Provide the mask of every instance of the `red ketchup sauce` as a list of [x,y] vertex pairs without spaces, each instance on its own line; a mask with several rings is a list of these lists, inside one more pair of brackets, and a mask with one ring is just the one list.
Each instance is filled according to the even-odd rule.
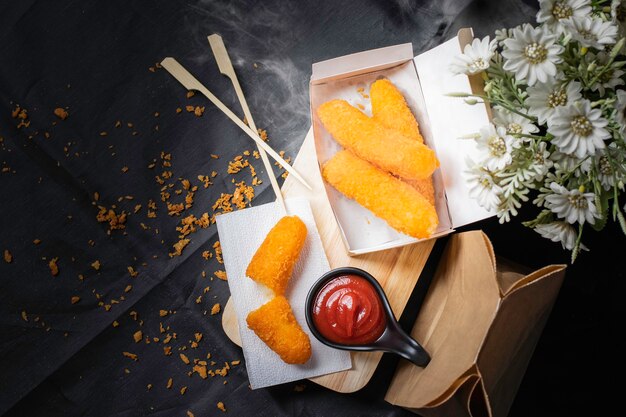
[[386,328],[386,314],[376,289],[366,279],[356,275],[346,274],[335,278],[326,283],[316,295],[313,312],[313,322],[318,331],[328,340],[335,343],[347,345],[357,345],[371,343],[377,340]]

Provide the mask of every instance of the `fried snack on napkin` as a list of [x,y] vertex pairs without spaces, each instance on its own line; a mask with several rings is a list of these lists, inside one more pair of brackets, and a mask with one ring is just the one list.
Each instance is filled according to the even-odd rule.
[[[373,119],[379,122],[388,128],[396,130],[404,135],[421,143],[425,142],[419,130],[419,125],[411,110],[407,104],[403,95],[389,79],[379,79],[372,84],[370,91]],[[434,189],[431,177],[419,180],[412,180],[406,181],[411,185],[425,197],[434,205]]]
[[278,354],[283,361],[289,364],[303,364],[307,362],[311,355],[311,347],[309,337],[302,329],[296,320],[287,299],[283,296],[277,296],[267,303],[255,310],[249,313],[246,319],[249,328],[253,330],[258,337],[275,352]]
[[306,225],[296,216],[283,216],[270,231],[255,253],[246,270],[246,275],[252,279],[270,288],[277,295],[283,295],[298,257],[306,239],[307,231]]
[[438,217],[433,205],[411,186],[354,155],[350,152],[345,150],[337,153],[322,166],[322,177],[331,185],[347,197],[353,199],[379,217],[386,221],[391,227],[401,232],[416,238],[426,238],[431,236],[438,224]]
[[366,160],[384,170],[408,180],[415,180],[429,177],[439,165],[438,161],[433,150],[422,144],[407,137],[396,131],[388,128],[364,114],[344,100],[332,100],[318,106],[317,113],[322,123],[327,130],[339,144],[353,152],[362,159]]

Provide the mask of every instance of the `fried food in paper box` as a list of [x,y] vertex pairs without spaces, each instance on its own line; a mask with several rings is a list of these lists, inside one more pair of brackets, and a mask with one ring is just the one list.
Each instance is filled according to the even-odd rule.
[[270,301],[259,308],[249,313],[246,319],[248,326],[264,343],[280,356],[285,363],[292,364],[303,364],[307,362],[311,355],[311,344],[308,336],[302,329],[296,320],[289,303],[284,296],[276,296]]
[[438,224],[438,217],[434,206],[423,196],[411,186],[354,155],[348,151],[344,150],[337,153],[322,166],[322,177],[331,185],[347,197],[352,199],[388,223],[394,229],[416,238],[427,238],[434,232]]
[[283,295],[287,286],[295,264],[306,239],[307,231],[306,226],[298,216],[283,216],[270,231],[254,255],[246,270],[246,275],[252,279],[270,288],[277,295]]
[[[389,79],[378,79],[370,86],[370,93],[372,109],[372,117],[388,128],[393,129],[401,133],[407,137],[414,139],[420,143],[425,143],[420,131],[418,122],[407,104],[403,95]],[[411,185],[425,197],[434,205],[434,190],[432,178],[431,177],[419,180],[412,180],[406,181]]]
[[363,113],[344,100],[332,100],[318,106],[317,113],[322,123],[327,130],[339,144],[355,153],[359,157],[366,160],[382,169],[407,180],[415,180],[428,178],[439,165],[438,161],[433,151],[425,145],[403,135],[397,131],[386,127],[382,124]]

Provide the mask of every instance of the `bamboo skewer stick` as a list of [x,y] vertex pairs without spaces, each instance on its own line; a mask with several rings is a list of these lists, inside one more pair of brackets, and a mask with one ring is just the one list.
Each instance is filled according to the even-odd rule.
[[[207,37],[207,38],[221,73],[229,78],[232,83],[241,106],[246,119],[250,127],[254,132],[258,131],[246,100],[222,38],[217,34],[213,34]],[[275,176],[272,165],[266,153],[261,146],[257,144],[258,150],[267,173],[269,177],[270,182],[278,201],[284,212],[286,212],[286,207],[282,193]]]
[[307,189],[312,190],[310,186],[295,169],[258,136],[258,133],[254,131],[249,127],[240,119],[221,101],[203,85],[179,63],[173,57],[167,57],[160,63],[164,68],[188,90],[196,90],[204,95],[260,146],[286,170],[305,186]]

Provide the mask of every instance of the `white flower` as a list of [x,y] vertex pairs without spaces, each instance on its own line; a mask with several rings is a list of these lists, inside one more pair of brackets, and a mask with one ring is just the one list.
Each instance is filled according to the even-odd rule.
[[529,86],[534,85],[537,81],[544,82],[557,75],[556,64],[562,61],[559,55],[563,52],[564,48],[556,43],[557,36],[542,27],[534,28],[529,24],[525,24],[520,28],[514,29],[512,38],[504,40],[504,49],[501,55],[506,59],[503,68],[508,71],[514,72],[518,81],[526,79]]
[[552,79],[545,83],[538,83],[532,87],[528,87],[527,91],[528,97],[525,103],[529,108],[528,113],[538,118],[539,124],[545,124],[547,120],[555,114],[557,108],[573,103],[581,98],[581,83],[573,81],[564,86],[561,80]]
[[496,127],[491,124],[480,129],[480,137],[476,139],[477,149],[482,153],[483,157],[481,161],[488,171],[496,171],[501,169],[508,165],[512,160],[511,151],[512,153],[512,146],[515,140],[511,136],[507,135],[505,127]]
[[551,182],[550,188],[554,193],[545,196],[546,206],[560,218],[565,219],[568,223],[573,224],[577,222],[581,224],[586,221],[591,224],[594,224],[596,218],[599,218],[594,201],[595,193],[585,193],[580,189],[569,190],[555,182]]
[[469,169],[465,171],[467,177],[469,188],[469,196],[477,200],[478,204],[487,210],[492,211],[496,210],[500,202],[500,197],[502,193],[502,189],[499,185],[495,183],[493,175],[489,171],[478,165],[469,159],[465,159]]
[[[621,78],[624,73],[621,69],[613,64],[600,75],[597,82],[594,83],[591,87],[591,91],[598,91],[602,98],[605,94],[605,89],[610,89],[614,90],[617,85],[624,85],[624,80]],[[609,62],[610,58],[608,54],[604,52],[600,52],[596,55],[592,53],[586,54],[587,61],[591,63],[595,61],[600,66],[604,66]]]
[[493,114],[494,116],[493,121],[496,126],[501,126],[505,128],[507,134],[530,134],[538,132],[538,128],[527,118],[501,107],[497,106],[493,110]]
[[621,38],[626,36],[626,0],[612,0],[611,5],[611,12],[612,22],[617,25],[619,37]]
[[[543,237],[555,242],[561,242],[563,249],[570,250],[574,248],[577,238],[577,234],[574,228],[566,222],[560,221],[555,221],[550,223],[538,225],[533,229]],[[581,244],[581,249],[588,250],[585,246]]]
[[616,41],[618,30],[617,26],[613,23],[604,21],[600,18],[582,17],[567,20],[563,22],[565,29],[571,34],[572,38],[578,41],[585,47],[591,47],[602,50],[608,45],[614,44]]
[[537,23],[542,24],[558,34],[562,33],[564,29],[562,24],[564,20],[574,17],[583,17],[589,15],[591,11],[590,0],[539,0],[540,9],[536,17]]
[[548,120],[548,132],[554,136],[552,142],[562,153],[571,154],[575,154],[578,158],[583,158],[588,155],[594,155],[597,149],[602,149],[605,147],[604,140],[608,139],[611,135],[605,127],[608,125],[608,121],[602,117],[601,109],[591,109],[591,104],[589,100],[582,100],[570,105],[566,107],[559,108],[554,116]]
[[624,138],[626,135],[626,91],[622,90],[617,90],[616,92],[617,100],[615,108],[616,110],[616,120],[620,127],[620,132]]
[[450,70],[456,74],[473,74],[481,72],[485,70],[489,67],[489,63],[495,51],[496,45],[496,41],[494,40],[490,42],[489,35],[481,40],[477,39],[474,39],[471,44],[466,45],[464,49],[463,54],[456,56],[450,66]]
[[546,142],[540,142],[535,150],[534,149],[532,162],[529,168],[536,172],[535,181],[541,180],[548,172],[553,165],[554,164],[552,160],[550,160],[550,153],[547,149],[547,145]]
[[607,191],[611,189],[615,186],[616,182],[623,181],[623,158],[621,153],[616,144],[617,143],[611,143],[603,154],[595,156],[589,163],[583,163],[581,166],[581,171],[588,176],[593,167],[596,176],[603,188]]

